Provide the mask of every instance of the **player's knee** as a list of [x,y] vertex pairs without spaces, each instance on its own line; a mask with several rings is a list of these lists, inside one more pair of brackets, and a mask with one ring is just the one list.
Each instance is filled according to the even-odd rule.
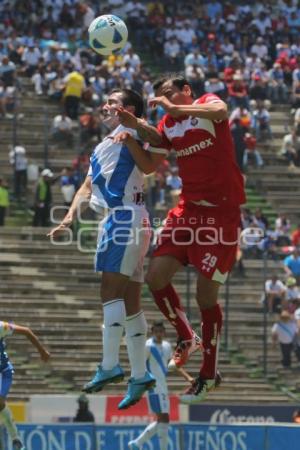
[[150,290],[154,291],[162,289],[166,286],[166,282],[164,278],[160,276],[160,274],[156,271],[150,269],[146,275],[145,280],[148,285],[150,289]]

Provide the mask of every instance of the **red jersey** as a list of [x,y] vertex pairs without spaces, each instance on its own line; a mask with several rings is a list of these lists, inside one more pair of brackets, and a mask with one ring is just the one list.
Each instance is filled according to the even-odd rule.
[[[190,116],[183,116],[177,119],[166,114],[159,123],[157,128],[162,135],[162,143],[158,151],[167,153],[172,149],[176,150],[177,162],[183,185],[181,198],[184,202],[191,201],[205,201],[220,207],[237,206],[245,202],[244,185],[243,178],[235,160],[234,146],[230,131],[228,120],[216,121]],[[200,104],[220,101],[219,97],[214,94],[207,94],[194,101]]]

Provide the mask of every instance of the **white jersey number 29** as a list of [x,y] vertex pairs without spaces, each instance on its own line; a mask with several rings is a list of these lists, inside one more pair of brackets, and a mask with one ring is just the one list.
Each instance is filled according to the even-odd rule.
[[210,254],[212,253],[206,253],[203,259],[202,258],[202,263],[206,265],[207,265],[212,268],[215,267],[215,266],[217,262],[217,257],[213,255]]

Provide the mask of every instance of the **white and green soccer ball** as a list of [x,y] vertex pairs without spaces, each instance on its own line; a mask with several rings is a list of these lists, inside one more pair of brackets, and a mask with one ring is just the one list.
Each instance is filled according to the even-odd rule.
[[112,54],[122,49],[125,45],[127,41],[128,37],[128,30],[126,25],[123,20],[118,17],[114,15],[103,15],[94,19],[91,23],[88,30],[89,36],[89,44],[94,51],[99,54],[107,56]]

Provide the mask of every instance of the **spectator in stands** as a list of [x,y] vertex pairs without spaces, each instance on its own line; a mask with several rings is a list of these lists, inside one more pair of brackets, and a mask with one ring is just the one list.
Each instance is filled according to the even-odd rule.
[[85,81],[83,76],[77,71],[72,71],[65,79],[64,104],[66,113],[71,119],[76,120],[78,116],[79,105],[81,97],[85,88]]
[[73,422],[88,422],[93,423],[95,422],[95,418],[93,413],[89,410],[89,402],[88,398],[85,394],[81,394],[78,399],[77,401],[79,406],[75,416],[73,420]]
[[210,74],[209,78],[205,81],[204,88],[205,93],[213,93],[217,95],[223,99],[225,98],[227,90],[224,82],[219,79],[217,71],[215,74]]
[[273,103],[286,103],[287,99],[287,95],[288,89],[285,83],[284,78],[284,73],[279,63],[275,63],[269,73],[270,79],[269,85],[270,91],[271,99]]
[[275,231],[277,234],[277,245],[290,245],[289,231],[291,226],[290,221],[286,216],[284,213],[279,213],[278,216],[275,221]]
[[297,284],[300,284],[300,250],[296,247],[291,255],[286,257],[283,262],[285,272],[288,277],[295,277],[297,281]]
[[242,228],[243,230],[247,228],[252,224],[253,220],[253,215],[250,209],[248,208],[242,207],[241,210],[241,218]]
[[245,84],[243,80],[243,78],[241,74],[236,73],[233,77],[233,82],[228,86],[229,104],[232,110],[233,109],[239,107],[246,108],[244,109],[249,109],[249,102],[246,85]]
[[75,176],[74,171],[72,168],[63,168],[62,174],[60,179],[61,189],[62,194],[64,199],[64,205],[69,207],[71,204],[75,194],[79,186],[79,181],[78,177]]
[[244,137],[245,147],[243,159],[243,169],[246,170],[248,165],[248,159],[249,155],[250,155],[254,156],[255,162],[257,167],[259,168],[263,167],[264,163],[259,151],[257,149],[257,141],[255,137],[250,133],[246,133]]
[[258,105],[259,102],[260,106],[262,104],[264,108],[268,110],[270,107],[271,103],[269,99],[268,99],[266,86],[264,81],[261,76],[258,74],[256,75],[255,75],[253,80],[253,84],[251,84],[249,91],[250,103],[251,107],[253,110],[257,109]]
[[266,108],[263,106],[263,102],[261,101],[257,101],[257,107],[254,111],[253,114],[253,121],[252,126],[255,132],[256,137],[258,141],[262,141],[266,139],[272,139],[272,133],[270,123],[270,115]]
[[291,237],[291,242],[293,246],[298,247],[300,248],[300,224],[298,224],[297,229],[292,232]]
[[294,118],[294,126],[296,129],[299,125],[300,127],[300,108],[298,108],[295,113]]
[[196,48],[196,49],[186,55],[184,62],[185,67],[193,65],[197,65],[197,67],[203,68],[203,67],[205,64],[205,59],[200,53],[199,48]]
[[164,47],[164,55],[166,59],[166,63],[167,67],[173,67],[177,68],[179,64],[181,49],[180,45],[176,37],[172,37],[167,41],[165,42]]
[[2,118],[6,117],[6,90],[4,84],[4,83],[0,78],[0,118]]
[[254,223],[252,221],[243,231],[241,242],[241,249],[246,259],[252,257],[257,258],[261,256],[261,252],[258,248],[259,243],[262,241],[264,234],[263,230]]
[[80,142],[83,144],[88,142],[93,136],[97,136],[98,141],[100,141],[101,137],[101,123],[98,112],[96,111],[92,111],[94,112],[84,114],[80,116]]
[[269,222],[266,216],[265,216],[260,208],[256,208],[252,219],[255,224],[256,224],[262,229],[266,231],[269,227]]
[[47,83],[46,72],[46,68],[44,65],[40,65],[42,66],[39,66],[37,71],[33,75],[31,79],[34,85],[35,93],[38,95],[42,95],[45,91],[46,93]]
[[13,169],[14,173],[15,194],[17,199],[20,199],[21,195],[26,195],[27,183],[27,173],[28,161],[26,155],[26,151],[23,146],[17,145],[9,153],[9,161]]
[[242,172],[244,171],[244,154],[246,145],[245,144],[245,140],[244,138],[246,133],[246,129],[241,125],[241,119],[237,118],[230,122],[230,124],[231,132],[234,143],[236,160],[239,167]]
[[10,61],[8,56],[4,56],[1,61],[0,64],[0,78],[3,82],[5,87],[12,86],[14,85],[15,81],[16,65],[11,61]]
[[[291,316],[288,311],[282,311],[280,315],[279,321],[274,324],[272,328],[272,335],[273,347],[279,341],[282,357],[281,363],[284,369],[289,369],[291,366],[291,355],[294,348],[294,343],[296,338],[299,333],[296,322]],[[295,353],[299,362],[300,360],[299,354]]]
[[293,83],[291,98],[292,107],[295,109],[300,108],[300,81]]
[[53,178],[53,172],[49,169],[44,169],[41,173],[37,186],[35,194],[35,200],[34,211],[33,226],[36,227],[40,226],[45,227],[49,225],[50,217],[50,211],[52,199],[51,185]]
[[72,166],[75,172],[75,176],[80,180],[80,182],[84,179],[88,171],[90,163],[90,158],[87,152],[87,151],[84,150],[80,152],[80,154],[72,161]]
[[24,51],[21,58],[24,65],[23,67],[23,71],[25,72],[28,77],[33,77],[32,76],[35,72],[37,70],[40,59],[42,55],[38,47],[35,46],[33,42],[27,46]]
[[185,70],[185,76],[191,85],[194,93],[197,98],[203,93],[203,88],[205,76],[203,71],[200,67],[195,64],[193,65],[188,65]]
[[284,136],[282,144],[281,153],[284,157],[285,156],[291,167],[295,167],[300,165],[300,127],[294,127],[290,133]]
[[55,142],[65,142],[69,145],[72,145],[73,141],[72,126],[72,120],[67,116],[65,112],[54,117],[52,125],[52,132],[51,134],[54,141]]
[[267,307],[269,314],[277,313],[281,311],[285,298],[286,288],[282,281],[280,281],[277,275],[273,275],[271,279],[267,280],[265,283],[265,291]]
[[9,205],[9,197],[8,186],[4,179],[0,176],[0,226],[4,226],[5,224],[5,219]]
[[293,277],[289,277],[286,282],[286,286],[287,288],[285,296],[285,301],[286,305],[285,306],[287,310],[291,313],[294,313],[297,308],[298,303],[300,300],[300,291],[297,285],[297,280]]

